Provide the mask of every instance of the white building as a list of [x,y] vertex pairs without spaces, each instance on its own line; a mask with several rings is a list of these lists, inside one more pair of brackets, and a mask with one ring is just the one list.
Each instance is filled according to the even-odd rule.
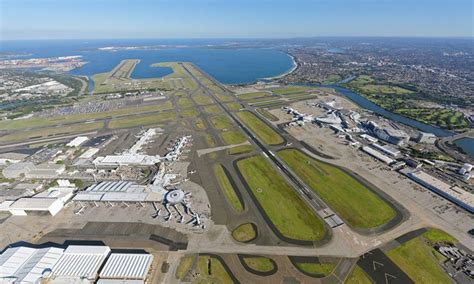
[[419,143],[422,143],[433,144],[436,142],[437,138],[437,136],[431,133],[420,132],[417,137],[416,141]]
[[[93,246],[72,245],[65,248],[58,247],[35,248],[22,246],[18,247],[8,248],[0,255],[0,283],[23,283],[28,284],[45,283],[73,284],[98,283],[145,283],[153,261],[153,256],[148,254],[122,253],[111,253],[111,249],[107,246]],[[101,279],[97,282],[99,275]]]
[[9,212],[13,215],[20,216],[27,216],[27,212],[47,212],[54,216],[63,209],[64,205],[72,198],[75,187],[69,186],[65,187],[52,187],[31,197],[23,197],[13,201],[9,200],[0,203],[0,212],[2,211]]
[[132,182],[124,181],[113,181],[105,182],[105,181],[90,186],[83,191],[78,192],[72,201],[83,202],[161,202],[165,193],[166,193],[160,186],[152,185],[139,185]]
[[73,140],[66,144],[67,147],[78,147],[84,143],[89,140],[89,138],[84,136],[80,136],[73,139]]
[[99,275],[100,279],[97,283],[114,283],[111,281],[115,280],[115,283],[124,283],[125,280],[134,280],[133,283],[144,283],[150,270],[153,260],[153,256],[149,254],[138,254],[116,253],[112,253],[105,264]]
[[92,163],[98,167],[108,167],[129,166],[150,166],[160,162],[160,156],[152,156],[137,154],[124,154],[122,155],[111,155],[103,157],[101,156],[96,158]]
[[107,246],[87,246],[71,245],[66,248],[59,259],[52,268],[51,280],[55,283],[92,283],[97,279],[100,268],[112,250]]
[[379,152],[372,148],[367,146],[363,146],[362,149],[363,151],[372,156],[385,163],[389,165],[394,163],[396,161],[389,157]]
[[63,249],[54,247],[44,248],[39,249],[27,247],[15,247],[6,249],[0,256],[0,283],[38,283],[40,279],[44,278],[49,275],[53,266],[59,259],[63,253]]

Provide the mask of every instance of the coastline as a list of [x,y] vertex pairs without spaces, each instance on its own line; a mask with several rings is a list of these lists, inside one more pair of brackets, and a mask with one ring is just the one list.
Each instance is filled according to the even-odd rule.
[[292,59],[293,67],[287,71],[279,75],[278,75],[271,77],[261,78],[264,80],[273,80],[282,78],[294,72],[299,66],[297,62],[295,57],[289,53],[287,52],[283,52]]

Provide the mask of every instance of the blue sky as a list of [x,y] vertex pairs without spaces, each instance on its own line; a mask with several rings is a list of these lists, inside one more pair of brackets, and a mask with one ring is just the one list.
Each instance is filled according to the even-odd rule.
[[18,39],[131,38],[277,38],[311,36],[382,36],[473,37],[473,0],[270,0],[0,0],[0,39]]

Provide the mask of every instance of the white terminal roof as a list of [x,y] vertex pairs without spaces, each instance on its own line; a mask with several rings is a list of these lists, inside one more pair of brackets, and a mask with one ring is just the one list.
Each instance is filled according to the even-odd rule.
[[114,202],[137,202],[154,201],[158,202],[163,200],[164,193],[161,187],[152,185],[139,185],[132,182],[124,181],[111,181],[109,182],[102,182],[92,185],[85,190],[77,193],[73,200],[76,201],[101,201],[105,202],[109,201]]
[[110,253],[111,249],[107,246],[75,246],[71,245],[66,249],[61,257],[52,269],[53,277],[77,277],[91,279],[95,279],[101,266],[105,259]]
[[98,157],[92,162],[99,166],[109,166],[130,165],[148,165],[148,166],[156,164],[160,161],[160,156],[152,156],[137,154],[124,154],[122,155],[111,155],[103,157]]
[[149,254],[134,254],[112,253],[107,261],[104,266],[100,273],[100,278],[121,279],[145,279],[149,270],[153,260],[153,256]]

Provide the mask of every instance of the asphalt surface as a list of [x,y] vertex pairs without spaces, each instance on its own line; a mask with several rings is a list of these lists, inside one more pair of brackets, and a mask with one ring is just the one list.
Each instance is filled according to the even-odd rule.
[[[182,66],[189,74],[206,92],[226,113],[244,132],[261,150],[268,159],[272,161],[275,166],[292,182],[298,192],[311,207],[316,211],[318,211],[327,207],[323,202],[317,199],[314,195],[314,193],[307,188],[280,160],[272,151],[267,148],[265,144],[261,143],[257,137],[229,111],[225,105],[218,100],[210,90],[183,65]],[[212,78],[208,77],[208,79],[214,82]]]
[[394,263],[379,249],[375,249],[362,255],[357,263],[369,276],[375,283],[405,283],[403,284],[415,283]]

